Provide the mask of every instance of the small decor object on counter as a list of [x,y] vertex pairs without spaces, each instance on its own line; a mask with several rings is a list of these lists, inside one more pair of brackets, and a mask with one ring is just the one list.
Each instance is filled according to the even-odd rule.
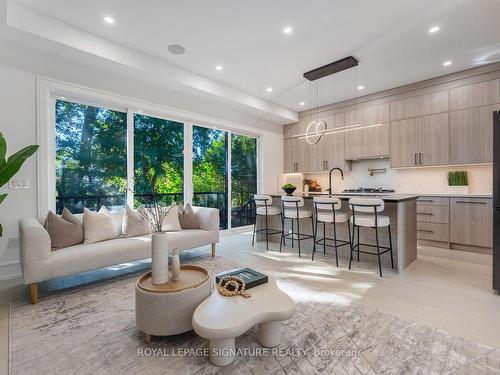
[[457,194],[469,194],[468,179],[466,171],[449,171],[448,174],[448,187],[447,192]]
[[309,192],[311,180],[306,178],[303,181],[303,191],[304,193],[308,193]]
[[309,184],[309,191],[316,192],[321,192],[321,187],[317,182],[316,180],[311,180],[311,182]]
[[248,268],[241,269],[217,276],[216,277],[216,284],[223,278],[227,276],[235,276],[244,280],[246,285],[246,289],[248,289],[264,284],[268,282],[268,276],[256,271]]
[[282,189],[285,191],[287,195],[292,195],[295,190],[296,190],[296,186],[288,183],[284,185],[283,184]]
[[218,292],[222,295],[228,297],[239,295],[243,296],[245,298],[250,298],[251,296],[249,293],[245,292],[246,286],[245,282],[242,278],[235,276],[224,276],[218,281],[217,286]]

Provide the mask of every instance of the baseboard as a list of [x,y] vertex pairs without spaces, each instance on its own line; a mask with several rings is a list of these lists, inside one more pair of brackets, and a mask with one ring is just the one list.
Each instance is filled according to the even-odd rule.
[[12,262],[8,262],[2,263],[0,265],[0,281],[18,278],[22,276],[20,265],[19,261],[10,261]]

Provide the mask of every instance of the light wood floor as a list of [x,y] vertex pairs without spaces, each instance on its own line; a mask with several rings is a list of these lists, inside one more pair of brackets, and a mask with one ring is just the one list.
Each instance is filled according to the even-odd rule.
[[[419,321],[459,336],[477,341],[500,349],[500,297],[491,290],[491,255],[478,254],[427,247],[418,247],[418,258],[402,274],[397,274],[388,269],[384,269],[384,277],[380,278],[375,264],[353,262],[353,270],[347,270],[348,260],[342,257],[337,268],[330,248],[325,256],[320,252],[313,263],[307,248],[303,253],[302,258],[298,258],[297,250],[287,246],[280,254],[276,243],[271,243],[269,252],[265,250],[265,243],[256,243],[256,247],[251,248],[251,231],[222,237],[217,249],[217,253],[243,266],[251,267],[273,275],[278,278],[291,278],[318,292],[318,299],[324,293],[333,293],[338,296],[361,303],[369,308],[382,310],[409,320]],[[0,283],[0,374],[8,373],[9,311],[10,298],[27,300],[26,288],[20,284],[20,279]],[[42,293],[55,289],[73,286],[77,283],[92,282],[95,278],[109,277],[126,271],[118,266],[109,271],[96,271],[92,274],[64,279],[41,286]],[[183,255],[183,259],[209,254],[209,246]],[[133,268],[148,267],[148,262]]]

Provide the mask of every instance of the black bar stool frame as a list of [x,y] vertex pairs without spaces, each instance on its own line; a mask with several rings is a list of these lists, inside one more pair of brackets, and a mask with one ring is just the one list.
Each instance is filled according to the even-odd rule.
[[[313,239],[313,254],[315,250],[315,245],[314,241],[315,235],[314,219],[311,214],[311,226],[313,233],[312,235],[300,233],[299,205],[299,201],[287,201],[286,204],[291,204],[295,203],[296,218],[286,218],[285,215],[285,211],[286,209],[290,210],[295,208],[286,207],[285,203],[282,199],[281,203],[282,211],[281,219],[282,217],[282,234],[280,244],[280,253],[282,249],[282,245],[286,246],[285,239],[290,238],[292,242],[292,249],[294,246],[294,235],[298,235],[295,239],[298,243],[299,257],[301,257],[301,247],[300,243],[304,240]],[[285,234],[284,228],[285,220],[290,219],[292,224],[292,233]],[[297,220],[297,233],[294,232],[294,220]]]
[[[388,225],[389,243],[389,247],[380,246],[379,242],[378,225],[378,212],[377,207],[381,206],[377,204],[355,204],[349,203],[352,211],[353,237],[352,241],[350,258],[349,263],[349,270],[351,269],[351,265],[353,257],[353,252],[357,252],[357,258],[359,262],[359,254],[361,253],[371,255],[376,255],[378,258],[379,272],[381,278],[382,274],[381,261],[380,256],[385,253],[390,252],[391,260],[391,267],[394,268],[391,230],[390,225]],[[355,219],[356,215],[355,211],[355,207],[372,207],[374,211],[375,219],[375,227],[365,227],[375,230],[376,241],[376,245],[364,243],[361,243],[360,240],[359,230],[360,226],[356,225],[356,220]],[[363,246],[372,247],[377,249],[377,253],[369,252],[360,250],[361,245]],[[357,227],[357,242],[355,245],[355,231]],[[385,249],[381,253],[380,249]]]
[[[263,198],[262,199],[254,198],[254,201],[256,204],[253,233],[252,240],[252,248],[254,245],[255,237],[257,233],[264,232],[266,239],[266,250],[269,250],[269,235],[282,234],[282,231],[274,229],[270,229],[268,225],[268,200]],[[256,229],[257,219],[260,216],[265,216],[265,227],[258,230]],[[257,202],[261,202],[265,203],[260,205],[265,207],[266,215],[261,215],[257,214]],[[278,215],[272,215],[275,216],[280,216],[283,214],[281,213]]]
[[[326,254],[326,247],[330,247],[334,248],[336,260],[336,265],[338,268],[338,248],[343,246],[350,245],[352,248],[351,241],[351,232],[350,228],[349,219],[346,223],[348,228],[349,237],[349,241],[341,240],[337,239],[336,220],[335,207],[335,203],[322,203],[313,201],[315,208],[316,221],[315,222],[315,234],[314,243],[319,245],[323,245],[324,254]],[[323,239],[317,239],[318,229],[318,205],[332,205],[333,220],[334,238],[330,238],[326,237],[326,222],[323,222]],[[315,246],[313,246],[312,260],[314,260],[315,250]],[[326,240],[334,243],[332,244],[327,244]]]

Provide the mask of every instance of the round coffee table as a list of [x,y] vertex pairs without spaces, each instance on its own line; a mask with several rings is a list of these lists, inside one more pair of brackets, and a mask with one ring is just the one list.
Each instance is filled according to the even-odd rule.
[[149,343],[152,336],[168,336],[183,333],[192,330],[192,316],[197,306],[210,295],[211,289],[209,272],[203,267],[188,265],[180,266],[180,276],[178,280],[156,285],[152,283],[150,271],[139,278],[136,284],[135,295],[136,322],[138,329],[145,334],[145,342]]
[[239,336],[257,324],[258,328],[258,342],[265,347],[275,347],[281,343],[281,321],[291,318],[295,311],[295,303],[286,293],[279,289],[273,277],[268,277],[268,282],[247,290],[251,297],[247,298],[240,296],[227,297],[223,296],[215,289],[210,296],[201,303],[196,309],[193,316],[193,328],[197,334],[209,340],[210,358],[211,362],[218,366],[224,366],[229,364],[234,360],[235,346],[235,338]]

